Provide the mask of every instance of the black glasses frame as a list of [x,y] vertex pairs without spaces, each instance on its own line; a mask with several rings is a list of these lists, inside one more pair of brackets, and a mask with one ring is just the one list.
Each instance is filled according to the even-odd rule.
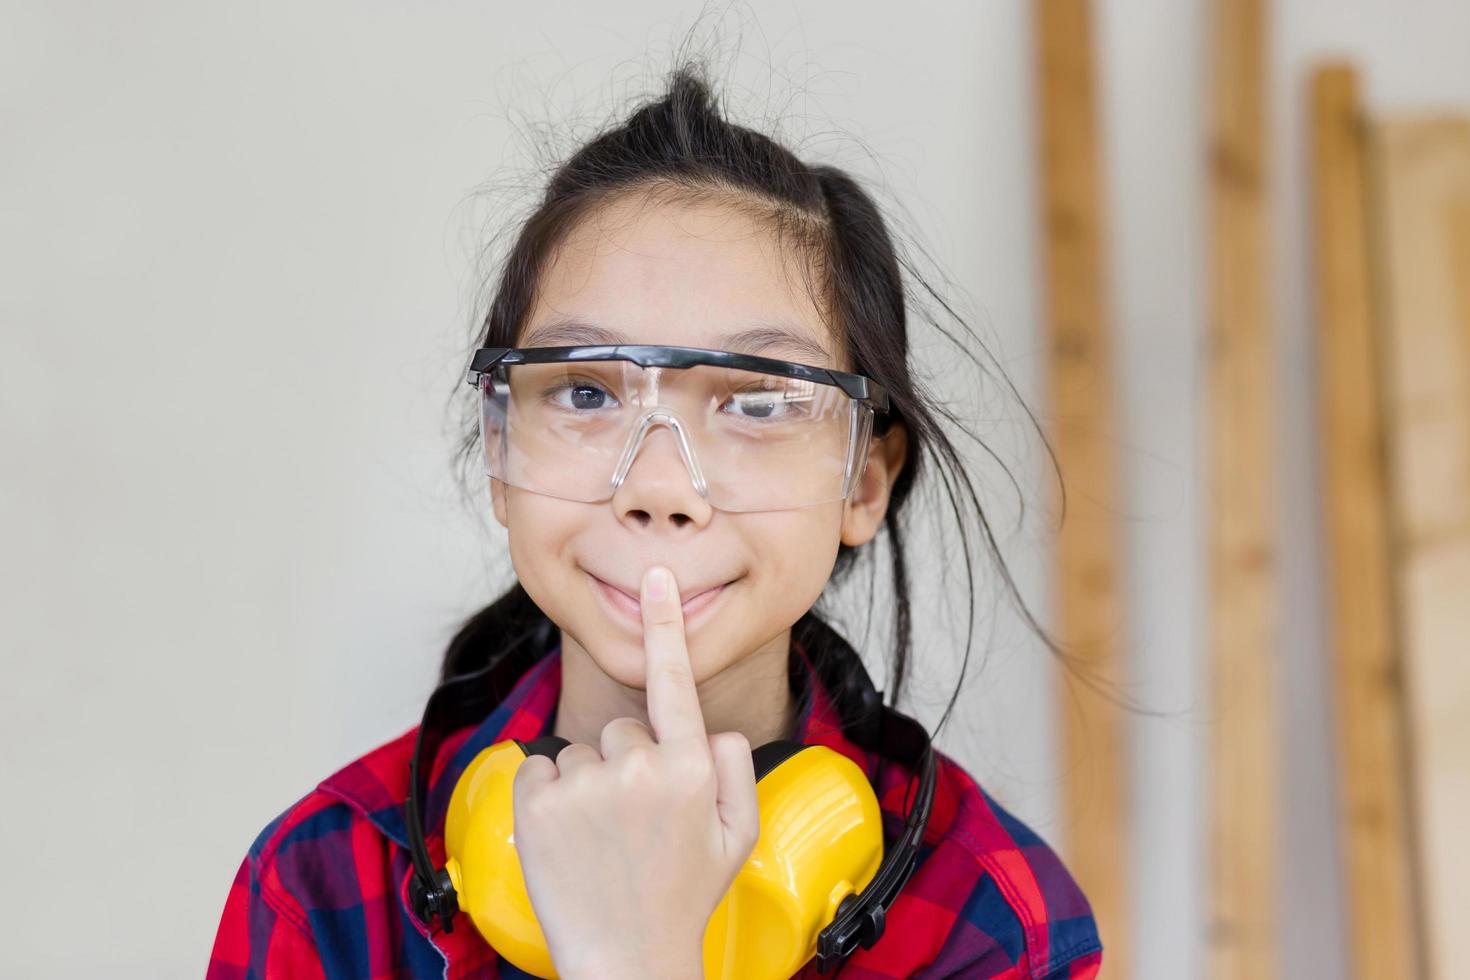
[[577,346],[514,348],[493,347],[477,349],[473,354],[465,383],[478,389],[482,375],[500,364],[573,362],[595,360],[626,360],[644,367],[686,368],[701,365],[710,365],[799,379],[838,387],[855,400],[874,412],[874,434],[881,435],[892,422],[888,392],[882,385],[863,375],[760,356],[727,351],[664,345],[582,345]]

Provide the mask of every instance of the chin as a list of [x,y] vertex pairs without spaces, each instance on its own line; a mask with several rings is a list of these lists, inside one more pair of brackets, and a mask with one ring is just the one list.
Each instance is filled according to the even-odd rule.
[[[597,640],[582,645],[590,657],[609,678],[628,688],[646,691],[647,667],[645,651],[641,635],[631,635],[610,628],[605,620],[594,625],[592,634]],[[740,654],[726,663],[724,658],[729,656],[730,642],[724,639],[718,621],[710,621],[698,633],[685,636],[694,679],[699,683],[731,666]]]

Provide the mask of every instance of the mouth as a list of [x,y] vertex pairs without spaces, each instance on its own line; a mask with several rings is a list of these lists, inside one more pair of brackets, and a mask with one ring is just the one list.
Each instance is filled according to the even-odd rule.
[[[625,619],[640,627],[642,623],[641,604],[636,593],[611,584],[591,573],[586,572],[594,584],[594,588],[608,605]],[[681,608],[686,627],[703,612],[711,607],[736,579],[705,589],[684,591],[681,596]]]

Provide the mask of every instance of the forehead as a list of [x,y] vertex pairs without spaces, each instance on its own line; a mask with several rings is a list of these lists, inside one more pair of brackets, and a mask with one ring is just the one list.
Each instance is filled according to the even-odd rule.
[[657,202],[639,193],[615,199],[577,224],[556,250],[543,273],[536,299],[518,341],[519,346],[617,343],[674,345],[738,351],[823,366],[842,367],[842,357],[808,291],[804,265],[791,249],[782,247],[768,226],[738,208],[723,202]]

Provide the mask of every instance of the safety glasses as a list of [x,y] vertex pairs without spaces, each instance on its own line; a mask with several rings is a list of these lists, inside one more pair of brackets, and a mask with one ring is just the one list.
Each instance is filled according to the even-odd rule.
[[479,391],[479,416],[486,475],[519,488],[567,500],[592,503],[610,500],[626,477],[641,446],[659,425],[669,429],[696,491],[714,508],[736,512],[792,509],[846,498],[862,474],[870,437],[888,429],[888,392],[866,376],[735,352],[658,345],[480,348],[471,360],[466,382]]

